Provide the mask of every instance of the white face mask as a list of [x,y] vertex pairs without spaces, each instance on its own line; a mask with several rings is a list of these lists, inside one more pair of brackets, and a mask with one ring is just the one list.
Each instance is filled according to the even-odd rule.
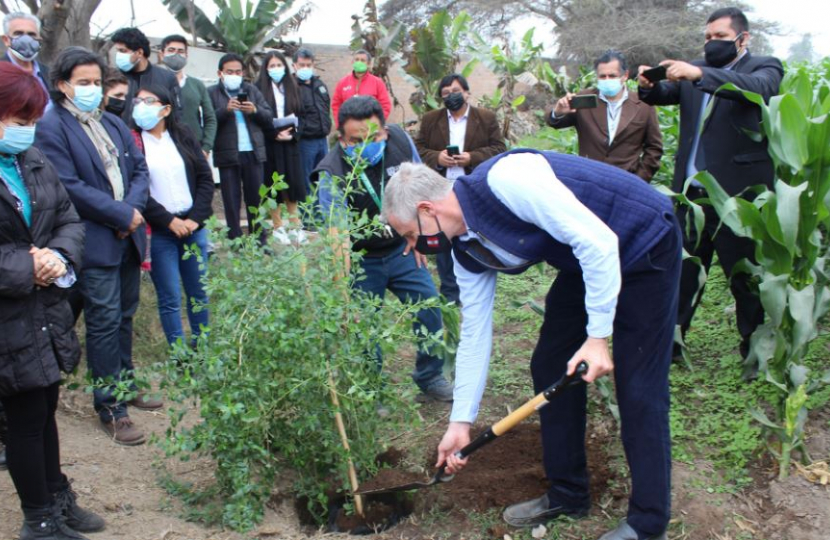
[[223,83],[228,91],[234,91],[238,90],[241,86],[243,80],[242,76],[236,75],[224,75],[223,73],[222,80],[223,78]]

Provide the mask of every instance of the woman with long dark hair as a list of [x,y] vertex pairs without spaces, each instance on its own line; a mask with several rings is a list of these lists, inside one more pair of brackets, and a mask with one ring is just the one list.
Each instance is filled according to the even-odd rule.
[[[302,111],[302,105],[296,81],[289,71],[288,63],[284,55],[276,51],[265,54],[257,85],[274,112],[274,123],[271,129],[265,130],[267,160],[264,167],[264,185],[270,188],[273,184],[273,172],[281,174],[288,188],[279,192],[277,197],[278,207],[272,214],[274,229],[274,235],[282,244],[287,244],[294,240],[301,243],[305,240],[299,215],[297,204],[306,198],[305,175],[302,164],[299,143],[298,124],[289,122],[292,117],[298,118]],[[289,229],[284,228],[279,203],[284,203],[289,213]]]
[[75,494],[61,469],[58,430],[55,418],[62,372],[71,372],[80,361],[80,345],[74,330],[74,317],[67,301],[68,288],[74,284],[81,264],[84,241],[84,227],[54,167],[33,144],[35,137],[35,125],[42,115],[48,100],[36,78],[9,63],[0,63],[0,176],[0,398],[8,421],[7,465],[24,513],[24,523],[18,537],[22,540],[40,539],[53,540],[84,539],[80,532],[92,532],[104,529],[104,521],[98,516],[77,506]]
[[[207,298],[202,281],[205,271],[207,252],[207,230],[203,227],[204,221],[212,215],[212,201],[214,185],[211,169],[196,138],[188,127],[175,118],[173,97],[167,88],[157,85],[140,88],[134,100],[132,116],[148,166],[150,181],[150,196],[144,215],[152,230],[150,254],[152,262],[151,276],[156,289],[159,313],[163,329],[170,345],[185,338],[181,320],[181,302],[180,279],[184,289],[193,344],[208,323]],[[198,247],[198,256],[185,257],[186,250]]]

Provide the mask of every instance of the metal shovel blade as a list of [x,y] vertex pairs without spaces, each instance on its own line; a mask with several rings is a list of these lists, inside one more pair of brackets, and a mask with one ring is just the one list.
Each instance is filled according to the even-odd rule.
[[454,475],[444,475],[445,466],[441,466],[430,480],[425,482],[412,482],[395,486],[364,490],[360,489],[353,494],[358,495],[365,495],[387,493],[401,492],[419,489],[429,487],[439,483],[450,482],[454,477]]

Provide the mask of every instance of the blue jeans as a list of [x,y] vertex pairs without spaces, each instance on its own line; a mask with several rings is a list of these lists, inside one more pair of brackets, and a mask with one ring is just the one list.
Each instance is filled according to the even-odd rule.
[[[151,276],[156,290],[160,320],[168,342],[170,346],[180,339],[184,340],[184,332],[181,317],[181,291],[179,283],[180,279],[186,296],[187,314],[193,341],[201,334],[202,328],[208,326],[208,312],[206,308],[208,299],[201,280],[205,274],[207,247],[207,229],[201,229],[195,232],[190,237],[179,238],[167,229],[153,230],[151,242],[152,271]],[[184,258],[187,245],[198,248],[200,255]],[[197,312],[194,311],[194,305],[205,306]]]
[[[120,380],[122,372],[131,373],[134,369],[132,359],[132,322],[139,303],[140,279],[140,259],[130,238],[121,241],[122,259],[120,266],[86,268],[80,273],[78,285],[83,299],[83,309],[86,328],[86,347],[88,367],[94,379],[111,377],[115,381]],[[108,422],[112,419],[127,416],[127,403],[117,401],[111,388],[97,388],[93,391],[94,406],[102,421]]]
[[302,139],[300,138],[300,152],[304,173],[306,176],[306,187],[307,193],[312,194],[312,188],[310,178],[312,172],[320,162],[328,154],[328,142],[326,137]]
[[[360,263],[365,273],[364,278],[354,284],[356,288],[383,298],[387,289],[397,296],[403,302],[415,302],[425,299],[437,297],[437,292],[427,268],[418,268],[412,253],[406,256],[402,255],[405,245],[403,243],[400,248],[385,257],[364,257]],[[443,359],[432,351],[424,351],[420,346],[416,358],[416,365],[411,377],[422,390],[426,390],[430,384],[442,377]],[[443,328],[440,310],[436,308],[419,310],[413,325],[416,335],[420,335],[420,328],[424,326],[430,334],[441,332]],[[378,351],[378,364],[382,364],[382,359]]]

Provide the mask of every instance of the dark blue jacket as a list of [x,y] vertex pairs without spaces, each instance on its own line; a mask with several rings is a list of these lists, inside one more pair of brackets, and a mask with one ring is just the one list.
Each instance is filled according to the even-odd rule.
[[[620,262],[623,273],[650,250],[674,225],[672,205],[668,198],[635,175],[610,165],[582,157],[527,149],[517,149],[492,158],[478,166],[471,174],[457,179],[453,189],[461,207],[467,227],[478,235],[516,256],[534,262],[546,261],[551,265],[565,272],[581,272],[581,268],[571,246],[557,241],[544,230],[515,216],[498,198],[489,187],[486,179],[490,169],[500,159],[509,154],[520,152],[538,153],[546,157],[557,178],[574,193],[577,199],[605,223],[618,236]],[[479,273],[486,269],[471,256],[482,252],[470,251],[470,245],[455,238],[454,251],[459,262],[470,271]],[[488,259],[476,258],[487,263]]]
[[131,241],[138,252],[139,259],[143,259],[147,240],[144,226],[140,226],[127,240],[118,239],[117,232],[128,230],[135,209],[143,213],[148,199],[149,191],[148,169],[144,157],[136,146],[132,134],[121,119],[109,113],[104,113],[101,121],[119,152],[119,162],[124,184],[124,200],[115,201],[110,182],[98,152],[79,122],[61,104],[55,104],[37,125],[35,146],[39,147],[54,166],[85,226],[86,234],[83,268],[119,266],[122,256],[121,241]]

